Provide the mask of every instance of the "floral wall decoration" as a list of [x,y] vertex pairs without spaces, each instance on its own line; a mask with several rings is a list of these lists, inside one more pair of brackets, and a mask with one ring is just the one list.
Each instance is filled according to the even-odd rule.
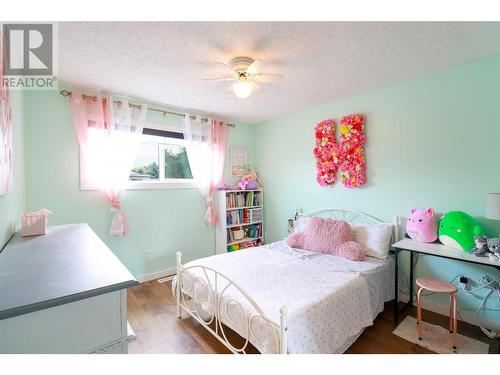
[[316,146],[314,149],[314,155],[316,158],[317,174],[316,181],[322,186],[327,186],[335,183],[338,167],[338,159],[337,155],[338,145],[335,138],[336,128],[336,124],[334,120],[324,120],[317,125],[315,130],[316,138]]
[[337,177],[337,173],[340,167],[342,185],[346,187],[351,188],[360,187],[366,183],[366,169],[363,145],[365,141],[364,127],[365,123],[365,119],[364,115],[358,114],[351,114],[343,117],[340,122],[340,138],[338,143],[336,139],[336,124],[334,120],[325,120],[316,125],[315,131],[316,145],[314,149],[314,155],[316,159],[317,173],[316,181],[322,186],[329,186],[334,184]]

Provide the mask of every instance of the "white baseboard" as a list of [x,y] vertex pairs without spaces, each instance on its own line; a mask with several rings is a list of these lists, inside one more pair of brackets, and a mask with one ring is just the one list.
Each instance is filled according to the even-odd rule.
[[[423,309],[442,315],[449,317],[449,306],[435,303],[424,298],[423,297],[422,304]],[[478,325],[477,319],[474,313],[469,311],[465,311],[460,313],[459,320],[463,321],[472,325]],[[499,323],[490,319],[482,317],[482,322],[487,328],[500,330]],[[400,292],[399,295],[400,302],[408,302],[409,298],[408,293]],[[416,301],[412,304],[416,307]]]
[[174,266],[173,268],[167,269],[161,271],[145,274],[141,276],[136,277],[137,280],[141,283],[166,277],[168,277],[176,274],[176,269]]

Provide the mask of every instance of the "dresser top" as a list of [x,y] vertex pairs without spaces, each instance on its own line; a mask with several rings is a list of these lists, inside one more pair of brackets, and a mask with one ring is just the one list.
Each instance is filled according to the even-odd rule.
[[0,254],[0,319],[4,319],[123,289],[138,284],[135,278],[87,224],[71,224],[47,227],[47,234],[41,236],[21,237],[20,232],[16,233]]

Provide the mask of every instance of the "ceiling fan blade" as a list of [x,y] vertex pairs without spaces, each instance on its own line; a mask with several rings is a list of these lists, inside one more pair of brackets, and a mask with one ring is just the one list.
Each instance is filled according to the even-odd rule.
[[227,81],[225,82],[232,81],[236,81],[237,79],[233,77],[228,77],[224,78],[207,78],[202,80],[207,81]]
[[275,83],[283,81],[285,75],[281,74],[257,74],[253,76],[255,80],[256,81],[260,83]]
[[268,64],[264,61],[260,59],[256,59],[253,63],[249,65],[247,69],[248,73],[253,74],[257,74],[258,72],[263,70],[267,65]]
[[223,69],[226,73],[234,75],[236,75],[236,72],[228,65],[222,62],[211,62],[212,64],[216,64],[219,68]]

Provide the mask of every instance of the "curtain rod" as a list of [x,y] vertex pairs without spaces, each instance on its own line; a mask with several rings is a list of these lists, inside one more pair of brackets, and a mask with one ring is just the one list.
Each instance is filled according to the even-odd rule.
[[[183,117],[185,117],[185,114],[181,113],[164,110],[157,109],[155,108],[150,108],[148,105],[148,110],[156,112],[163,113],[164,116],[168,114]],[[66,97],[67,97],[71,96],[72,92],[64,89],[60,91],[60,94]],[[83,94],[83,98],[90,98],[94,100],[96,99],[96,96],[91,96]],[[130,103],[129,106],[138,108],[141,106],[137,104]],[[236,125],[231,123],[226,124],[232,128],[236,127]],[[209,118],[201,118],[202,122],[207,122]],[[191,116],[192,120],[196,118],[196,116]],[[120,102],[121,104],[120,100],[115,102]]]

